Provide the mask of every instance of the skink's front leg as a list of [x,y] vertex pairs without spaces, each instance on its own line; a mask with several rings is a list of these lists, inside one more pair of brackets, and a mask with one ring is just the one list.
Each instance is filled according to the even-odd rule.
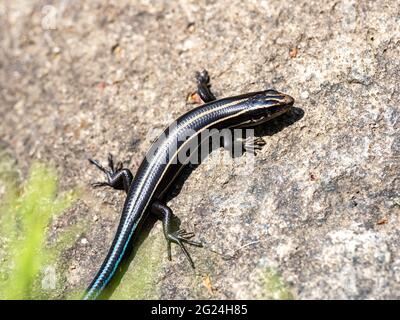
[[114,163],[113,156],[109,153],[108,159],[109,169],[104,168],[97,160],[89,159],[89,162],[94,165],[100,170],[106,174],[107,181],[91,183],[93,187],[109,186],[117,190],[123,190],[127,193],[133,179],[133,175],[129,169],[123,167],[122,162],[119,162],[115,168]]
[[216,98],[210,89],[210,78],[208,74],[207,70],[204,70],[200,72],[196,72],[196,75],[195,75],[197,83],[197,92],[201,99],[206,103],[216,100]]

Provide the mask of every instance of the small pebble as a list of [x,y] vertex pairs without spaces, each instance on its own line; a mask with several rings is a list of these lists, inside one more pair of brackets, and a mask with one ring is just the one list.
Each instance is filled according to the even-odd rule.
[[308,91],[305,91],[301,92],[301,98],[304,99],[308,99],[309,97],[309,92]]

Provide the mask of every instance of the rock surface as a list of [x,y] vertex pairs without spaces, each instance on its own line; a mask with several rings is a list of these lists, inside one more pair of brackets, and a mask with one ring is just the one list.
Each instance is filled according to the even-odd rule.
[[135,255],[118,276],[109,294],[110,298],[223,299],[262,298],[333,299],[400,299],[400,293],[400,108],[400,44],[399,3],[391,1],[246,1],[106,1],[21,1],[2,1],[0,5],[0,138],[17,161],[24,174],[35,159],[57,167],[64,190],[80,187],[83,191],[78,202],[61,217],[67,225],[82,217],[87,221],[86,228],[73,247],[63,253],[68,272],[58,298],[84,288],[95,274],[110,244],[118,222],[124,195],[107,189],[91,189],[89,183],[102,179],[101,174],[88,165],[87,158],[92,157],[105,162],[109,151],[135,171],[155,135],[179,115],[190,109],[185,97],[194,89],[193,73],[203,68],[209,69],[213,89],[219,97],[272,87],[294,96],[298,110],[283,119],[277,120],[262,131],[268,144],[257,154],[252,172],[240,171],[242,159],[229,159],[219,165],[218,158],[224,151],[215,151],[184,180],[181,192],[168,203],[186,228],[194,232],[205,245],[203,249],[189,248],[197,267],[194,272],[178,249],[174,247],[172,263],[167,260],[160,222],[148,226]]

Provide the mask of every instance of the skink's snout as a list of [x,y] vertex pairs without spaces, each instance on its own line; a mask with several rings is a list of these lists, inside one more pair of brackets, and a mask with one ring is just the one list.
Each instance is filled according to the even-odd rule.
[[286,105],[292,106],[294,103],[294,98],[288,95],[284,94],[283,97],[282,102]]
[[291,106],[294,104],[294,100],[291,96],[278,91],[273,89],[267,89],[264,94],[264,98],[268,100],[269,99],[276,102],[280,105]]

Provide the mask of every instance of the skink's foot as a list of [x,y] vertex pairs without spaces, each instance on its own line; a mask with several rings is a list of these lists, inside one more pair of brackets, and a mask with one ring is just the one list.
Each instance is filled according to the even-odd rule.
[[232,153],[232,155],[241,155],[245,152],[255,154],[257,153],[257,151],[261,150],[266,143],[265,140],[260,137],[248,136],[250,137],[245,138],[225,139],[223,140],[224,148]]
[[266,144],[265,140],[260,137],[258,137],[250,136],[243,140],[243,145],[246,152],[248,152],[256,154],[257,151],[262,149],[262,147]]
[[194,263],[189,254],[184,244],[185,243],[199,247],[202,247],[202,243],[189,240],[189,239],[195,235],[191,233],[188,235],[183,231],[184,234],[181,234],[183,230],[179,230],[177,231],[166,235],[168,250],[168,258],[171,262],[172,258],[171,249],[171,244],[172,242],[178,244],[184,254],[189,262],[192,268],[194,269],[195,267]]
[[196,71],[195,73],[195,77],[198,84],[199,85],[201,85],[208,86],[210,82],[210,78],[207,70],[203,69],[202,71]]
[[208,74],[207,70],[204,70],[200,72],[196,72],[195,77],[196,77],[197,85],[197,92],[201,99],[206,103],[216,100],[216,98],[210,89],[210,78]]
[[106,181],[101,182],[97,182],[90,184],[94,187],[98,187],[109,186],[117,190],[124,190],[128,192],[130,186],[133,178],[133,176],[130,170],[126,168],[123,168],[122,162],[118,162],[115,167],[113,157],[110,153],[108,156],[108,163],[109,169],[104,168],[97,160],[89,159],[89,162],[94,165],[106,175]]
[[171,247],[171,243],[177,243],[189,262],[192,268],[195,268],[193,261],[190,256],[184,244],[185,243],[199,247],[202,247],[202,243],[190,240],[195,234],[191,232],[187,232],[183,229],[178,230],[173,232],[171,230],[171,219],[173,214],[171,209],[167,206],[156,200],[152,205],[151,210],[158,218],[162,220],[163,224],[164,235],[167,241],[167,247],[168,259],[172,261]]

